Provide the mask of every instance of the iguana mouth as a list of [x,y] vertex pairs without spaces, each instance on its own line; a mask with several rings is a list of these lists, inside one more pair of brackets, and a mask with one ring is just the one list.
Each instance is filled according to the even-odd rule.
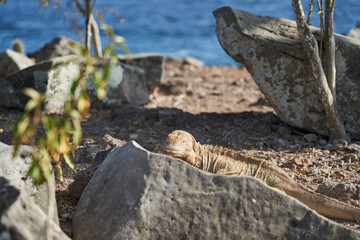
[[180,148],[175,148],[165,147],[164,149],[163,147],[163,152],[175,154],[180,154],[184,153],[184,149]]

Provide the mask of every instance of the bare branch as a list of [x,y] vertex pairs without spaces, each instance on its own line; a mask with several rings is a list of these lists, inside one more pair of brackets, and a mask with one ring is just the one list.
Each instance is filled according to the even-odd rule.
[[85,45],[89,52],[90,52],[90,48],[91,34],[91,26],[90,22],[91,16],[91,0],[85,0],[86,10],[86,16],[85,14],[86,22],[86,30]]
[[325,3],[325,21],[324,44],[324,55],[325,71],[328,84],[329,88],[335,100],[336,97],[336,87],[335,89],[336,82],[336,78],[335,55],[335,42],[333,24],[334,1],[330,0],[326,0]]
[[78,10],[80,11],[83,16],[86,16],[86,11],[82,5],[81,6],[80,0],[76,0],[75,2]]
[[323,43],[324,33],[324,23],[323,0],[321,0],[321,3],[317,0],[318,7],[319,11],[318,13],[320,16],[320,30],[321,28],[320,37],[320,49],[319,54],[320,52],[320,58],[322,58]]
[[102,57],[102,50],[101,41],[100,37],[98,24],[97,24],[95,19],[94,18],[93,14],[91,14],[90,19],[91,29],[93,36],[93,42],[96,54],[98,57]]
[[327,79],[323,70],[321,60],[319,56],[317,41],[316,40],[305,20],[304,12],[300,0],[292,0],[292,5],[294,10],[298,32],[299,36],[302,41],[306,53],[309,60],[310,64],[316,83],[318,93],[326,114],[330,136],[330,141],[339,140],[344,140],[349,141],[350,139],[347,135],[338,111],[336,102],[333,96],[327,83]]
[[311,0],[309,6],[309,11],[307,20],[307,24],[309,25],[311,20],[311,16],[313,11],[314,0]]

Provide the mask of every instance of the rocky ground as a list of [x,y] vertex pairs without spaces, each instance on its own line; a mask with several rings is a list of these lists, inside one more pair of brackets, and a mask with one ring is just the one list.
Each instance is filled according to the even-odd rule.
[[[355,141],[347,146],[333,146],[328,143],[326,137],[313,134],[288,125],[277,118],[273,110],[255,84],[246,69],[233,66],[212,66],[208,67],[186,64],[180,61],[168,60],[165,65],[165,73],[164,82],[153,90],[151,96],[151,102],[144,107],[124,106],[106,110],[92,110],[87,120],[83,122],[84,140],[77,152],[75,170],[64,169],[65,180],[57,184],[57,200],[61,227],[70,237],[72,232],[72,215],[76,207],[78,199],[70,195],[68,187],[76,173],[88,167],[96,161],[95,156],[83,151],[88,146],[101,149],[105,148],[101,143],[118,140],[127,141],[134,140],[147,149],[154,152],[160,152],[162,141],[168,133],[176,129],[181,129],[192,133],[197,140],[203,144],[220,145],[238,150],[249,155],[264,159],[280,167],[299,182],[316,191],[354,205],[360,206],[360,180],[359,141]],[[0,140],[9,144],[10,128],[21,111],[13,109],[2,109],[0,115]],[[338,220],[337,222],[351,228],[360,230],[360,223]]]

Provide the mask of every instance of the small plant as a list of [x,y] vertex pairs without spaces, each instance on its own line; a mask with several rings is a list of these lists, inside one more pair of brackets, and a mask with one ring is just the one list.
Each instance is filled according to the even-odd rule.
[[291,0],[295,16],[299,38],[302,42],[303,48],[309,60],[309,67],[311,68],[316,84],[317,91],[321,102],[324,108],[327,119],[327,127],[330,135],[329,140],[333,143],[345,143],[351,141],[351,140],[347,134],[340,114],[336,100],[336,77],[335,54],[335,40],[333,24],[334,4],[336,0],[325,0],[325,8],[323,0],[317,0],[320,18],[320,46],[318,46],[317,42],[309,26],[314,1],[311,0],[309,10],[308,19],[306,22],[301,0]]
[[[35,184],[41,184],[50,177],[56,169],[59,180],[62,180],[62,164],[65,162],[70,168],[74,168],[73,158],[76,147],[79,145],[82,137],[81,121],[85,119],[88,114],[91,103],[88,95],[86,91],[86,81],[91,78],[93,80],[98,99],[103,99],[106,95],[106,89],[107,81],[110,76],[111,65],[116,65],[118,60],[115,48],[118,47],[123,51],[127,52],[123,44],[124,40],[122,37],[116,36],[112,28],[104,23],[101,27],[104,31],[111,39],[110,43],[104,46],[103,58],[98,58],[90,55],[90,46],[85,47],[76,43],[73,47],[77,49],[83,58],[80,65],[80,75],[74,79],[70,89],[69,96],[64,105],[64,111],[62,115],[52,115],[44,112],[42,108],[47,96],[34,89],[28,88],[24,89],[24,93],[30,98],[25,107],[23,113],[14,126],[12,138],[12,142],[15,146],[14,151],[14,156],[17,154],[20,144],[33,144],[38,151],[34,151],[33,158],[28,174],[33,178]],[[43,134],[37,137],[40,127],[44,130]],[[49,1],[42,1],[45,5]]]

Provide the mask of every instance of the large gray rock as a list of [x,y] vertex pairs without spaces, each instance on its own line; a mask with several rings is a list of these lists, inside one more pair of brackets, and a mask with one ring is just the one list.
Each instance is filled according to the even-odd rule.
[[[49,61],[42,62],[33,66],[8,76],[0,80],[0,105],[7,107],[25,108],[24,107],[28,99],[23,93],[23,88],[30,87],[47,94],[48,98],[44,107],[47,112],[62,112],[64,105],[64,101],[69,97],[70,88],[74,78],[78,76],[79,72],[79,68],[82,58],[77,56],[72,55],[63,57],[56,58]],[[146,104],[149,100],[149,95],[146,86],[144,74],[142,70],[135,67],[119,63],[117,66],[111,67],[111,72],[107,87],[107,96],[101,100],[97,100],[94,89],[93,82],[90,78],[87,87],[92,98],[92,106],[96,106],[102,108],[126,103],[136,105],[141,105]]]
[[[33,148],[29,146],[21,146],[19,150],[19,154],[14,158],[12,158],[13,146],[6,145],[0,142],[0,176],[5,178],[18,190],[23,192],[46,213],[48,212],[49,200],[49,194],[54,195],[51,197],[55,198],[55,191],[49,193],[45,183],[38,186],[34,185],[31,177],[26,177],[32,160],[31,155],[32,157]],[[53,221],[57,224],[59,224],[56,201],[54,202],[52,207],[54,212]],[[51,181],[51,184],[56,185],[53,177],[48,181]]]
[[145,74],[143,70],[138,67],[120,63],[116,66],[112,66],[110,76],[107,83],[107,94],[105,98],[101,100],[97,100],[96,93],[95,93],[93,81],[89,79],[86,86],[89,91],[92,101],[91,103],[93,107],[102,108],[107,108],[118,105],[123,104],[140,105],[144,105],[150,101],[147,86]]
[[[261,90],[275,110],[280,119],[291,125],[325,135],[329,134],[326,125],[326,116],[316,90],[316,85],[308,59],[299,40],[295,22],[286,19],[260,16],[227,7],[218,9],[214,13],[216,20],[216,32],[220,43],[224,50],[236,61],[244,64]],[[345,127],[351,138],[360,138],[360,113],[359,109],[360,103],[360,63],[359,59],[360,53],[360,41],[336,34],[336,57],[337,99],[340,112],[344,120]],[[318,39],[320,34],[318,29],[311,27],[312,31]]]
[[[15,186],[3,176],[0,176],[0,239],[5,240],[15,239],[28,240],[43,240],[47,239],[47,232],[49,229],[47,226],[47,218],[45,214],[34,201],[16,186]],[[52,239],[57,240],[68,240],[70,239],[60,228],[57,224],[50,220],[49,223]]]
[[360,20],[354,28],[353,28],[348,32],[347,36],[354,38],[360,39]]
[[34,64],[34,61],[23,55],[19,53],[9,49],[5,50],[7,51],[0,52],[0,78],[2,78],[8,75],[30,66]]
[[[87,144],[82,148],[76,149],[75,154],[75,159],[74,161],[78,168],[85,169],[78,172],[74,177],[74,181],[70,184],[68,188],[71,196],[79,200],[83,191],[93,175],[100,166],[105,159],[108,154],[115,149],[125,144],[125,142],[121,140],[114,138],[107,134],[106,133],[100,141]],[[90,166],[87,164],[91,164]]]
[[163,71],[165,58],[164,55],[151,53],[141,53],[141,54],[119,55],[119,60],[125,63],[139,67],[145,71],[145,75],[148,88],[151,91],[153,88],[161,83],[163,76]]
[[47,61],[57,57],[72,55],[76,55],[80,53],[72,46],[77,43],[76,42],[64,36],[54,38],[51,42],[45,44],[42,48],[35,52],[31,53],[28,54],[29,57],[33,58],[37,61],[35,62]]
[[201,171],[180,160],[146,151],[133,141],[128,143],[110,153],[90,181],[79,202],[73,220],[74,240],[107,239],[360,239],[360,233],[341,226],[317,214],[296,200],[290,197],[275,191],[251,177],[236,177],[216,175]]

